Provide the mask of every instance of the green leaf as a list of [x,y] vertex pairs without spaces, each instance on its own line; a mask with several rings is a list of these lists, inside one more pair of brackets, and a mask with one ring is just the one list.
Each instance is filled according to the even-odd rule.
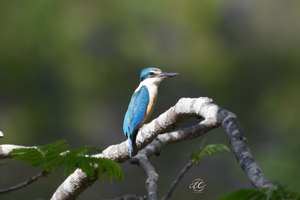
[[251,188],[247,189],[242,189],[232,192],[221,197],[217,200],[280,200],[289,199],[300,200],[300,193],[293,192],[288,189],[287,186],[282,186],[282,185],[278,183],[273,187],[269,188],[255,189]]
[[196,153],[191,153],[190,158],[195,160],[196,164],[199,164],[203,156],[210,155],[214,154],[215,152],[219,152],[221,153],[225,151],[230,151],[228,147],[222,144],[213,144],[207,145],[207,146],[203,148],[203,146],[206,140],[206,138],[202,140],[201,144],[200,144]]
[[256,198],[260,197],[259,198],[263,197],[263,199],[266,199],[267,195],[264,193],[258,190],[250,188],[251,189],[241,189],[230,193],[225,195],[218,199],[219,200],[249,200],[253,199],[259,200]]
[[103,179],[104,168],[106,170],[109,180],[112,181],[113,176],[117,180],[123,180],[123,175],[121,169],[118,163],[109,159],[105,158],[99,158],[91,157],[92,154],[100,153],[101,152],[98,148],[91,146],[84,146],[74,150],[69,150],[69,145],[65,144],[66,140],[62,140],[35,148],[26,148],[16,149],[11,152],[11,154],[19,154],[12,158],[21,161],[27,161],[26,165],[30,165],[33,167],[38,167],[45,171],[48,174],[55,172],[63,166],[65,165],[64,175],[74,172],[77,167],[79,167],[93,179],[95,175],[95,166],[98,166],[97,173],[98,176],[102,181]]
[[211,145],[207,145],[202,151],[200,155],[201,157],[207,155],[211,155],[215,153],[216,152],[224,153],[222,152],[227,151],[229,152],[230,151],[228,147],[226,145],[220,144],[209,144]]

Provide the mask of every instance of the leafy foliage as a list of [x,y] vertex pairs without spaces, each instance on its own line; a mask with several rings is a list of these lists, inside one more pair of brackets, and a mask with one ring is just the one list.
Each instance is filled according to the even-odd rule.
[[251,188],[247,189],[241,189],[225,195],[218,199],[221,200],[278,200],[289,199],[300,200],[300,193],[293,192],[289,190],[288,190],[287,186],[283,186],[280,184],[275,184],[277,185],[271,188],[255,189]]
[[203,148],[203,146],[206,140],[206,139],[207,138],[203,139],[196,153],[191,153],[190,158],[195,160],[196,164],[198,165],[203,156],[210,155],[214,154],[215,152],[219,152],[221,153],[225,151],[230,151],[229,149],[226,145],[220,144],[213,144],[207,145],[207,146]]
[[120,166],[116,162],[106,158],[99,158],[91,157],[91,155],[97,153],[102,152],[95,147],[91,146],[84,146],[74,150],[69,150],[69,145],[65,144],[66,140],[59,140],[59,141],[42,146],[38,146],[35,148],[26,148],[14,149],[10,154],[19,154],[12,158],[21,161],[28,161],[25,166],[31,165],[34,167],[38,167],[45,171],[47,175],[56,171],[65,165],[64,176],[75,171],[76,167],[80,168],[92,178],[94,178],[95,174],[95,167],[97,166],[98,177],[102,180],[103,176],[104,169],[107,171],[108,177],[111,182],[113,175],[117,181],[123,179],[123,175],[121,171]]
[[241,189],[225,195],[218,199],[221,200],[236,200],[234,199],[243,200],[247,200],[251,199],[256,200],[264,200],[268,197],[267,196],[264,192],[265,191],[260,191],[256,189],[251,188],[247,189]]

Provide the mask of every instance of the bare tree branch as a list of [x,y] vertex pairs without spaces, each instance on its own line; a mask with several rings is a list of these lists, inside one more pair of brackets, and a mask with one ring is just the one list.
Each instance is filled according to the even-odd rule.
[[64,183],[60,185],[54,194],[51,199],[59,200],[57,199],[65,200],[63,199],[73,200],[77,198],[82,192],[94,183],[97,179],[92,179],[85,173],[80,169],[78,168],[63,182]]
[[231,117],[229,116],[224,118],[222,122],[223,127],[228,137],[234,154],[239,164],[243,170],[247,175],[252,185],[256,188],[260,188],[269,187],[273,186],[273,183],[263,174],[262,170],[258,164],[254,159],[247,144],[247,141],[245,136],[237,119],[237,117]]
[[[159,135],[170,131],[174,129],[179,125],[187,120],[191,117],[205,118],[206,119],[198,124],[198,125],[173,132],[171,135],[167,135],[163,136],[172,143],[180,142],[180,141],[197,137],[204,134],[210,130],[220,126],[217,119],[217,112],[219,108],[210,98],[201,97],[196,99],[186,98],[180,99],[176,105],[168,110],[157,118],[152,121],[148,124],[144,125],[139,131],[136,140],[136,147],[133,151],[133,156],[140,150],[144,148],[149,144]],[[124,162],[129,159],[129,151],[128,140],[116,145],[111,145],[100,154],[99,154],[94,157],[102,157],[109,158],[116,161],[120,163]],[[174,138],[169,138],[171,136]]]
[[[258,188],[274,186],[266,176],[265,176],[251,154],[244,137],[236,137],[239,136],[243,136],[239,123],[238,123],[236,115],[216,105],[210,98],[201,97],[196,99],[186,98],[180,99],[176,105],[148,124],[143,126],[139,131],[136,140],[136,149],[134,149],[133,156],[140,150],[142,150],[148,158],[155,154],[159,154],[162,148],[169,144],[176,143],[185,140],[194,138],[204,134],[209,131],[221,125],[222,125],[229,138],[232,149],[240,165],[249,178],[253,186]],[[94,156],[99,157],[106,157],[121,163],[129,159],[128,141],[125,141],[117,145],[113,145],[104,150],[101,154]],[[191,117],[205,118],[199,124],[194,126],[167,133]],[[67,178],[77,179],[77,170]],[[74,198],[73,193],[71,193],[64,199],[70,199]],[[51,199],[57,199],[59,198],[53,198],[59,190],[59,188]],[[74,185],[69,185],[73,188],[76,188],[76,184]],[[66,180],[60,187],[65,184]],[[152,139],[157,138],[157,140]]]
[[[210,98],[202,97],[198,98],[182,98],[175,105],[148,124],[144,125],[139,131],[136,140],[136,147],[133,151],[133,155],[136,155],[139,150],[148,157],[147,158],[160,153],[161,149],[167,145],[198,137],[219,126],[223,126],[224,130],[228,136],[231,147],[239,164],[248,177],[253,186],[257,188],[268,187],[273,186],[269,179],[264,175],[261,169],[254,159],[247,145],[246,139],[238,122],[236,115],[216,105]],[[59,187],[53,195],[52,199],[74,199],[89,186],[92,185],[95,180],[91,180],[88,176],[79,169],[72,173]],[[129,151],[128,140],[116,145],[111,145],[100,154],[93,156],[108,158],[120,163],[124,162],[129,159]],[[177,131],[169,132],[191,117],[204,118],[200,123],[194,126],[177,130]],[[1,158],[1,154],[6,155],[5,158],[10,158],[5,154],[3,154],[3,149],[0,144],[0,160]]]
[[131,159],[131,163],[139,165],[148,177],[146,181],[146,186],[148,193],[148,199],[151,200],[157,200],[158,198],[158,192],[157,187],[158,177],[159,177],[151,163],[149,161],[146,155],[138,153],[136,156]]
[[42,177],[45,176],[45,171],[41,171],[40,173],[30,178],[26,181],[22,183],[15,186],[9,187],[10,188],[0,189],[0,194],[2,194],[9,193],[9,192],[17,190],[27,186],[28,185],[36,181],[37,179]]

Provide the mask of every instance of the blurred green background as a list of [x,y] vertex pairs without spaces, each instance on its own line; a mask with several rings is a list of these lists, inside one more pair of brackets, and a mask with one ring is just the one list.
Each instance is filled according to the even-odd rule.
[[[300,1],[281,1],[277,0],[259,1],[218,0],[214,1],[195,0],[179,1],[102,1],[16,0],[0,2],[0,130],[6,135],[0,140],[1,144],[42,145],[66,138],[72,149],[85,145],[93,145],[103,150],[110,145],[124,141],[122,127],[123,119],[131,96],[138,84],[140,72],[145,67],[157,67],[165,71],[178,72],[179,76],[165,81],[161,84],[157,104],[151,119],[155,118],[174,104],[182,97],[196,97],[205,96],[213,98],[218,105],[237,114],[255,159],[270,179],[287,185],[293,190],[300,192],[298,184],[299,180],[300,124],[297,120],[297,114],[300,110],[299,102],[300,96],[300,24]],[[191,169],[179,184],[171,199],[215,199],[226,193],[242,188],[252,187],[247,177],[242,171],[231,152],[204,158],[200,165]],[[151,160],[159,175],[159,196],[164,195],[168,187],[189,159],[189,154],[196,150],[203,137],[208,137],[207,143],[222,143],[229,146],[228,139],[221,127],[202,137],[165,147],[159,157],[152,157]],[[146,194],[145,183],[146,177],[138,167],[125,163],[120,165],[124,173],[124,181],[110,183],[106,177],[103,182],[98,181],[77,199],[98,199],[133,194],[141,195]],[[0,196],[0,200],[31,199],[49,199],[65,178],[61,170],[21,190]],[[9,165],[0,168],[0,188],[5,188],[19,183],[38,173],[39,169],[32,169],[14,161],[9,161]],[[194,194],[189,186],[195,178],[201,178],[208,185],[202,194]],[[181,126],[185,127],[198,123],[198,119],[192,119]]]

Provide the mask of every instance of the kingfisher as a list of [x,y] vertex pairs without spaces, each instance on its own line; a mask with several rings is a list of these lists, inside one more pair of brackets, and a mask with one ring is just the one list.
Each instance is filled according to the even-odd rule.
[[140,84],[134,92],[131,98],[131,100],[124,118],[123,129],[125,137],[129,139],[129,146],[130,157],[131,159],[132,140],[134,144],[135,142],[136,135],[140,127],[145,123],[152,113],[157,99],[158,87],[161,81],[167,78],[176,76],[179,74],[175,73],[163,72],[157,68],[146,68],[141,71],[140,78]]

